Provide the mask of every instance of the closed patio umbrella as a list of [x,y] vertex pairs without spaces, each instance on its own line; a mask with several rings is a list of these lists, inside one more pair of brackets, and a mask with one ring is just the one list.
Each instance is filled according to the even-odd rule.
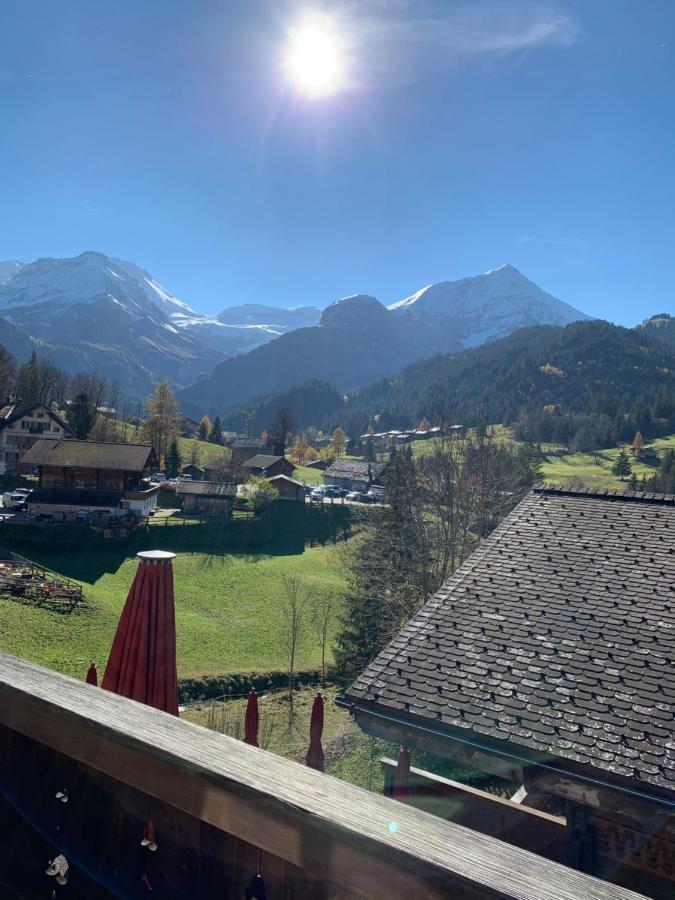
[[394,775],[394,782],[393,795],[395,799],[403,800],[407,797],[410,787],[410,756],[408,751],[405,747],[401,746],[399,750],[396,769]]
[[97,667],[93,661],[90,665],[86,675],[86,683],[97,687],[98,682],[98,678]]
[[306,765],[323,772],[324,770],[324,755],[321,742],[324,720],[324,716],[323,699],[320,693],[317,693],[314,699],[311,716],[310,725],[310,742],[306,757]]
[[245,733],[244,740],[247,744],[258,747],[258,741],[259,715],[257,695],[255,690],[251,689],[248,694],[248,697],[245,714]]
[[121,615],[111,649],[102,684],[103,688],[178,716],[175,618],[172,561],[176,554],[155,550],[137,553],[140,560],[135,577]]

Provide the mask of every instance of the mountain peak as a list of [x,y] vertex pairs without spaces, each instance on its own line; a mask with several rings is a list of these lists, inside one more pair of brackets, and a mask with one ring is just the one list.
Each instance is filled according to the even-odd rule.
[[387,317],[387,309],[375,298],[368,295],[356,294],[336,300],[323,311],[319,324],[323,326],[349,328],[364,328]]

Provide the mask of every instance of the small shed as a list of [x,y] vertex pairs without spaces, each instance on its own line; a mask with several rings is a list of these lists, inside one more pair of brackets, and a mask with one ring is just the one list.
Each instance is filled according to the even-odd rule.
[[195,482],[179,482],[176,487],[176,498],[181,501],[183,512],[189,515],[197,515],[216,518],[231,518],[236,492],[236,484],[221,482],[214,482],[199,481]]
[[281,474],[267,479],[278,491],[279,495],[278,499],[300,501],[304,501],[305,495],[305,488],[303,484],[296,479]]
[[295,466],[283,456],[273,455],[259,454],[243,463],[243,469],[248,475],[259,476],[263,476],[269,478],[279,475],[285,475],[290,478],[294,472]]

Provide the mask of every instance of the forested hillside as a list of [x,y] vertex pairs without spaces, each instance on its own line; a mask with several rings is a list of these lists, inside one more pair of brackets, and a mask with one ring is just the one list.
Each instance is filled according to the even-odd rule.
[[379,381],[351,394],[341,420],[350,434],[360,433],[375,421],[378,430],[415,426],[423,416],[434,422],[442,420],[471,425],[481,421],[513,425],[519,438],[577,443],[581,449],[612,445],[617,439],[630,439],[637,430],[649,435],[670,433],[675,427],[675,347],[654,337],[651,329],[628,329],[600,321],[583,321],[563,327],[543,326],[523,329],[503,339],[454,355],[440,355],[408,367],[398,377]]

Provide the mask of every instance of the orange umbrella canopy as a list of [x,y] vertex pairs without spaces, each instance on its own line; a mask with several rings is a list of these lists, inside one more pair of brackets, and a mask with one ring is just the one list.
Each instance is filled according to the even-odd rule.
[[397,761],[397,765],[394,776],[394,785],[393,794],[396,799],[403,799],[408,795],[410,786],[410,756],[408,751],[405,747],[401,746],[399,750]]
[[324,708],[323,699],[320,693],[317,693],[314,699],[311,716],[310,725],[310,742],[306,757],[306,765],[320,771],[324,771],[324,755],[321,742],[324,720]]
[[245,717],[245,733],[244,740],[247,744],[258,747],[258,741],[259,715],[257,695],[255,689],[250,689],[248,696]]
[[178,701],[176,655],[176,637],[172,561],[176,554],[154,550],[138,553],[140,560],[135,577],[123,609],[111,649],[102,684],[103,688],[178,716]]

